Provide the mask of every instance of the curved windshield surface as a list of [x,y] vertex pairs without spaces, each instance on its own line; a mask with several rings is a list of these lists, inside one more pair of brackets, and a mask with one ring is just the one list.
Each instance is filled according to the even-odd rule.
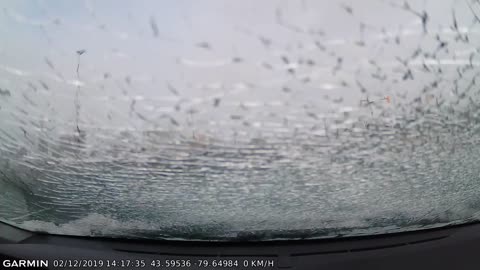
[[2,1],[0,17],[0,165],[0,220],[24,229],[55,234],[133,238],[203,240],[259,240],[315,238],[379,234],[443,226],[477,220],[480,207],[480,146],[479,63],[480,4],[476,1],[391,1],[385,0],[343,1],[191,1]]

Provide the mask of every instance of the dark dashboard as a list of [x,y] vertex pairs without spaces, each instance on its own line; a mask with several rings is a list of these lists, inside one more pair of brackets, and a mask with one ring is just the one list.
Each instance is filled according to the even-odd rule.
[[470,224],[430,230],[374,236],[302,241],[248,242],[229,242],[145,241],[101,238],[75,237],[41,234],[29,232],[1,223],[0,228],[0,259],[3,268],[12,267],[19,268],[33,266],[43,269],[330,269],[478,269],[480,244],[480,224]]

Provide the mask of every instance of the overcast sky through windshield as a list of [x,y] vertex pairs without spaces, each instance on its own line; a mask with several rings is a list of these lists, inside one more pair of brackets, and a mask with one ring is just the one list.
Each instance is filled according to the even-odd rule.
[[376,0],[352,1],[39,1],[3,1],[0,5],[0,146],[0,220],[23,228],[60,234],[165,239],[226,240],[240,239],[255,240],[332,237],[393,232],[467,222],[478,218],[479,136],[478,50],[480,27],[480,3],[476,1],[388,1]]

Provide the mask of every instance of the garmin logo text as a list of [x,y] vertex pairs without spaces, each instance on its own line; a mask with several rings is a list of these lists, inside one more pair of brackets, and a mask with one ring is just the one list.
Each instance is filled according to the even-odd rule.
[[2,264],[3,267],[6,268],[17,268],[36,267],[48,267],[48,261],[46,260],[4,260]]

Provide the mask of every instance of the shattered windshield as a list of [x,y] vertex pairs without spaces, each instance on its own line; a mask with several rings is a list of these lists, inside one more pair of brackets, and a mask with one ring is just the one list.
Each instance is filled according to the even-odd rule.
[[54,234],[132,238],[199,240],[251,240],[306,239],[378,234],[422,229],[475,221],[479,218],[480,97],[478,91],[480,28],[480,4],[477,0],[413,1],[376,0],[220,1],[0,1],[0,220],[24,229]]

